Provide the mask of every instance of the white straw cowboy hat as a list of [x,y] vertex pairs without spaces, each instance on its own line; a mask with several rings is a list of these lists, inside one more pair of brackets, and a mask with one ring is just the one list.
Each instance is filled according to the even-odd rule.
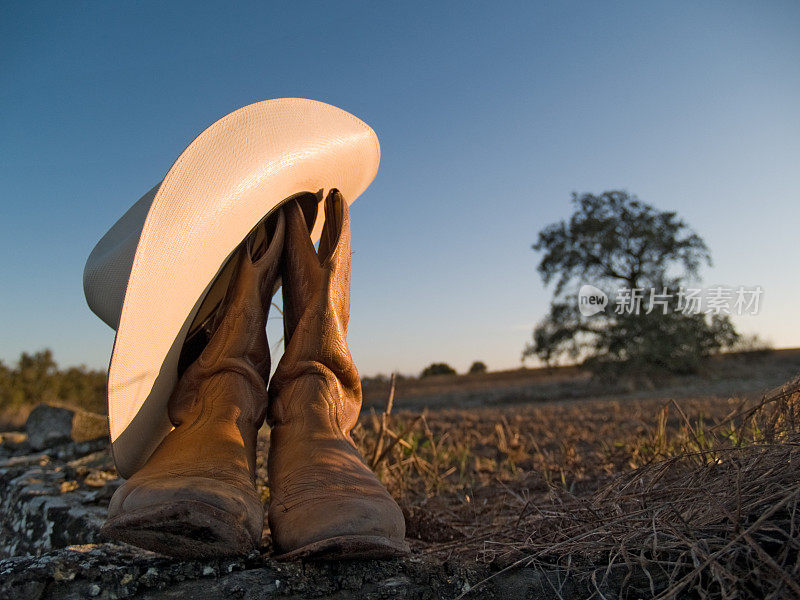
[[140,468],[172,427],[167,414],[167,402],[178,380],[178,362],[188,334],[216,307],[227,286],[225,265],[249,233],[287,199],[299,196],[315,242],[320,237],[325,212],[316,208],[329,190],[336,187],[351,204],[376,177],[380,155],[377,137],[368,125],[345,111],[321,102],[296,98],[261,101],[232,112],[203,131],[176,160],[161,183],[148,192],[125,213],[100,240],[88,258],[84,273],[84,290],[90,309],[117,332],[108,373],[108,409],[113,454],[119,473],[127,478]]

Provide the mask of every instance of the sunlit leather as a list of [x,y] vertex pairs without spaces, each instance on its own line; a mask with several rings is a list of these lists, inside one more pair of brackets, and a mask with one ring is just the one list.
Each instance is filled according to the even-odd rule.
[[266,250],[251,247],[256,236],[251,236],[241,250],[237,269],[212,326],[210,341],[182,376],[169,401],[169,416],[174,427],[143,466],[114,495],[109,506],[109,520],[103,529],[106,536],[177,556],[202,556],[246,553],[259,545],[263,527],[263,505],[255,486],[255,452],[257,431],[265,419],[270,361],[265,329],[267,315],[284,240],[284,216],[279,214],[275,230]]
[[398,506],[375,476],[364,464],[350,436],[361,406],[361,382],[346,343],[349,309],[350,269],[350,222],[347,204],[338,191],[332,191],[325,200],[325,222],[317,253],[312,244],[302,212],[296,202],[285,205],[286,237],[282,263],[284,318],[286,350],[270,383],[268,421],[272,428],[268,462],[268,472],[271,496],[268,516],[274,547],[279,554],[293,553],[310,546],[323,554],[338,555],[335,547],[325,547],[325,540],[344,539],[357,545],[363,555],[398,554],[405,551],[403,516]]

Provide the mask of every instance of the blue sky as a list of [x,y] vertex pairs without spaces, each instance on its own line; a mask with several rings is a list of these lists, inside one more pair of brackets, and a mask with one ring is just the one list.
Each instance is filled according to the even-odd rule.
[[266,98],[300,96],[336,104],[370,123],[382,142],[382,164],[375,182],[352,208],[353,275],[350,347],[361,373],[417,372],[431,361],[447,361],[461,371],[478,358],[494,369],[516,367],[533,325],[546,313],[550,296],[535,270],[538,259],[530,247],[541,227],[570,215],[570,193],[626,189],[659,208],[676,210],[708,241],[715,265],[703,272],[705,284],[763,286],[761,314],[735,320],[743,331],[762,335],[780,347],[800,345],[796,307],[800,284],[790,265],[796,257],[800,174],[800,4],[787,2],[342,3],[54,3],[8,3],[0,11],[0,360],[13,363],[21,351],[51,347],[60,363],[106,368],[114,333],[87,309],[82,293],[82,267],[94,243],[128,206],[159,181],[185,146],[208,125],[238,107]]

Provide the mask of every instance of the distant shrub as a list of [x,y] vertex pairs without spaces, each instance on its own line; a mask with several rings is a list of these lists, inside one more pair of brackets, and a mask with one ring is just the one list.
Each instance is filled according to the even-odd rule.
[[487,370],[487,366],[484,362],[480,361],[474,361],[470,367],[468,372],[471,374],[476,374],[485,373]]
[[422,371],[420,377],[425,378],[430,376],[443,375],[456,375],[456,370],[446,363],[432,363]]

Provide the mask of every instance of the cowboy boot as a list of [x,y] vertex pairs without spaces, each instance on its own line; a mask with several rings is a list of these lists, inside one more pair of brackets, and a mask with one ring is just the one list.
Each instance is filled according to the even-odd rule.
[[358,417],[362,399],[359,376],[345,341],[349,315],[350,253],[349,208],[339,192],[333,189],[325,201],[325,222],[317,254],[300,207],[295,201],[285,206],[286,234],[282,265],[285,341],[285,351],[269,386],[268,422],[272,429],[268,459],[270,498],[268,517],[274,548],[279,559],[312,558],[377,558],[407,554],[404,518],[398,505],[363,461],[349,434]]
[[[272,235],[257,229],[240,249],[236,268],[222,304],[210,321],[206,345],[181,376],[168,404],[169,417],[174,427],[142,467],[116,491],[110,502],[108,519],[100,531],[104,536],[170,555],[182,557],[200,557],[245,554],[260,545],[264,516],[262,501],[255,487],[256,445],[257,432],[264,420],[267,406],[266,382],[270,371],[270,360],[265,328],[268,310],[278,270],[284,239],[284,217],[279,213]],[[257,234],[263,234],[265,248],[253,248]]]

